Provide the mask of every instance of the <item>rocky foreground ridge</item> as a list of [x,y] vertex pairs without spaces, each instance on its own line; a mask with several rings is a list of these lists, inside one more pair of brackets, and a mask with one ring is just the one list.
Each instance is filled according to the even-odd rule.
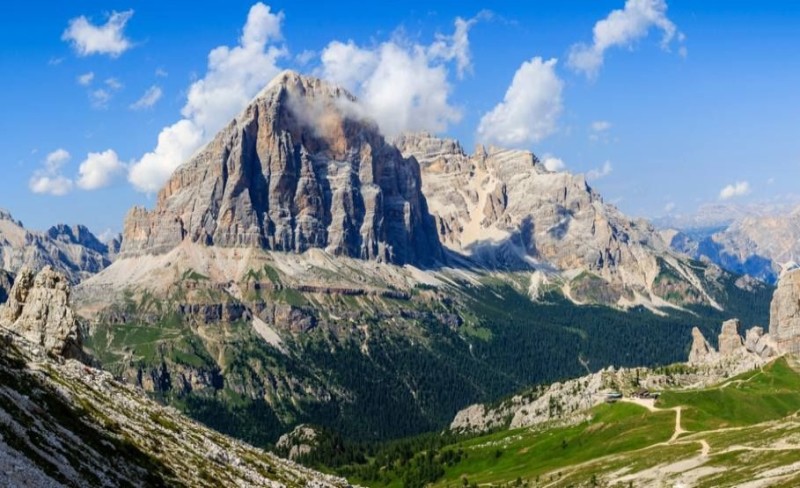
[[69,287],[65,276],[47,268],[35,276],[29,271],[22,272],[13,289],[12,298],[0,311],[0,467],[4,485],[48,487],[75,486],[111,487],[124,486],[248,487],[313,486],[322,487],[349,486],[345,480],[315,472],[220,434],[189,420],[173,409],[164,407],[147,398],[142,391],[117,380],[110,374],[64,356],[73,356],[80,345],[80,336],[68,305]]

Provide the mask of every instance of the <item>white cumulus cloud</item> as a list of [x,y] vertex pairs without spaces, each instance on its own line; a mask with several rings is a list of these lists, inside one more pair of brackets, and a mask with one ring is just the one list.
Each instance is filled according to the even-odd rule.
[[727,185],[720,191],[719,196],[720,199],[725,200],[730,199],[736,197],[745,196],[751,192],[751,188],[749,182],[745,181],[740,181],[735,183]]
[[77,186],[84,190],[95,190],[109,185],[116,177],[124,172],[125,166],[120,160],[115,151],[110,149],[103,152],[96,153],[90,152],[87,157],[79,166],[79,175],[77,181]]
[[183,119],[161,130],[156,148],[147,153],[130,167],[128,178],[137,190],[150,193],[157,191],[177,167],[245,106],[259,90],[280,72],[277,60],[289,54],[285,47],[273,44],[282,39],[281,28],[284,14],[271,12],[270,7],[258,2],[251,7],[238,45],[233,47],[221,46],[212,50],[208,57],[208,68],[204,77],[196,81],[189,87],[187,101],[182,110]]
[[134,110],[139,110],[153,107],[161,98],[163,94],[162,90],[158,85],[153,85],[145,91],[145,92],[137,101],[130,105],[130,108]]
[[375,120],[385,135],[392,136],[402,132],[423,130],[439,132],[461,119],[461,111],[450,103],[452,87],[448,79],[448,63],[454,63],[458,77],[471,70],[471,59],[468,34],[471,27],[481,18],[489,14],[482,13],[471,19],[456,18],[453,35],[438,35],[432,44],[426,46],[395,38],[373,47],[361,47],[352,42],[331,41],[321,53],[322,66],[320,70],[321,77],[340,84],[358,96],[367,113]]
[[79,56],[86,56],[94,54],[106,54],[112,57],[118,57],[133,45],[124,35],[124,29],[126,24],[134,14],[133,9],[122,12],[112,12],[105,24],[101,25],[95,25],[85,16],[80,16],[69,21],[68,26],[62,35],[62,40],[70,42]]
[[[605,18],[597,22],[593,29],[593,41],[591,45],[579,43],[572,46],[569,55],[567,64],[576,71],[583,73],[590,78],[596,76],[604,61],[604,57],[607,50],[612,47],[629,46],[635,41],[647,36],[652,28],[658,28],[662,33],[661,47],[666,50],[678,33],[678,41],[682,43],[686,36],[679,34],[675,25],[667,16],[667,4],[665,0],[627,0],[623,9],[614,10]],[[685,45],[678,50],[684,58],[686,54]]]
[[591,169],[586,175],[587,180],[597,180],[607,176],[611,173],[613,169],[610,161],[606,161],[601,168]]
[[71,191],[73,186],[72,180],[66,177],[61,174],[61,169],[71,156],[67,150],[60,148],[46,155],[43,167],[36,170],[33,174],[29,181],[29,189],[33,192],[39,194],[48,194],[57,196],[61,196],[65,195]]
[[555,72],[557,60],[553,59],[545,61],[540,57],[535,57],[523,63],[516,72],[502,102],[497,105],[482,117],[477,131],[479,139],[485,142],[493,142],[508,146],[521,146],[540,141],[557,130],[558,119],[563,109],[562,98],[563,82]]
[[547,154],[544,155],[541,163],[548,171],[555,172],[560,172],[566,170],[566,165],[563,160],[552,155]]

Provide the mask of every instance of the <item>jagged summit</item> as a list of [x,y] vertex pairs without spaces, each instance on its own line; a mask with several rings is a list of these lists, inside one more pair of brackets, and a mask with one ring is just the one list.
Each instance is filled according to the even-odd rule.
[[422,193],[419,166],[385,141],[376,124],[360,116],[354,97],[338,86],[286,70],[273,80],[236,119],[220,132],[206,147],[177,169],[160,193],[153,211],[135,207],[126,219],[121,256],[166,253],[185,241],[220,247],[255,247],[284,252],[302,252],[311,248],[322,248],[332,254],[402,264],[407,263],[428,264],[441,258],[441,249]]
[[630,306],[640,304],[665,305],[664,297],[680,296],[683,304],[700,303],[718,306],[692,268],[681,258],[672,253],[649,222],[629,218],[612,205],[605,203],[600,195],[588,185],[584,175],[549,171],[531,151],[478,146],[473,154],[467,154],[458,142],[424,133],[399,136],[395,142],[405,156],[416,158],[422,170],[423,189],[442,243],[455,252],[468,255],[478,262],[492,268],[531,270],[530,295],[536,297],[542,287],[560,286],[566,296],[579,303],[602,303]]
[[48,265],[66,274],[72,283],[76,283],[107,267],[111,263],[108,246],[102,243],[85,227],[80,225],[72,227],[61,224],[54,226],[45,232],[41,232],[25,229],[21,221],[14,218],[10,212],[0,209],[0,269],[15,273],[26,267],[39,270]]

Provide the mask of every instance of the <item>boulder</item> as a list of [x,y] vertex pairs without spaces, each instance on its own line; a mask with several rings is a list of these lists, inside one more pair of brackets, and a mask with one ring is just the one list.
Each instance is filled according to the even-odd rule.
[[69,306],[71,288],[67,276],[47,266],[37,274],[27,268],[20,272],[9,294],[8,300],[0,309],[0,324],[33,344],[43,347],[47,354],[68,358],[83,359],[85,355],[82,349],[82,336],[80,328],[73,311]]

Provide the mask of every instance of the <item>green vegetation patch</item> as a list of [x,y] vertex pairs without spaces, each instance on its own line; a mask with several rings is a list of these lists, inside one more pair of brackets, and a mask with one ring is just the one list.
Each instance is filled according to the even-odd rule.
[[681,405],[685,406],[682,420],[684,428],[694,431],[730,427],[746,426],[785,417],[800,409],[800,374],[788,365],[786,358],[779,358],[761,369],[745,373],[727,381],[716,387],[708,389],[691,391],[668,391],[663,394],[658,402],[661,407],[667,408]]

